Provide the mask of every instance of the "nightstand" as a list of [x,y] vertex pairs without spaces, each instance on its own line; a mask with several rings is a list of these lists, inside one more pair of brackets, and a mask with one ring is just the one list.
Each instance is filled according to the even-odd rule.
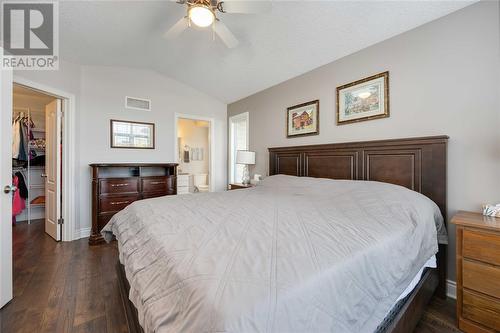
[[465,212],[461,211],[454,216],[451,222],[456,225],[456,261],[457,283],[457,316],[459,329],[468,332],[500,332],[500,218],[486,217],[479,213]]
[[249,184],[247,185],[239,183],[232,183],[234,184],[229,184],[229,190],[244,189],[253,187],[256,185]]

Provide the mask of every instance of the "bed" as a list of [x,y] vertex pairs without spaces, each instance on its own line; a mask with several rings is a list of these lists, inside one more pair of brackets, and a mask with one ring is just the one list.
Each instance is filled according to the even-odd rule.
[[[120,273],[130,331],[159,332],[372,332],[377,331],[410,332],[418,321],[425,305],[436,290],[441,295],[446,274],[445,260],[446,147],[447,137],[434,137],[342,144],[269,148],[270,176],[261,185],[251,189],[168,198],[158,198],[136,202],[115,216],[103,231],[106,240],[116,236],[120,252]],[[435,255],[437,268],[431,262]]]

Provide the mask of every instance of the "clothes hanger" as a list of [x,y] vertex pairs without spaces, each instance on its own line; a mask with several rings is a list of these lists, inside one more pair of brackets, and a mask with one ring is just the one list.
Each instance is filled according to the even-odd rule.
[[21,114],[23,112],[20,112],[20,114],[19,112],[15,118],[14,118],[13,122],[16,122],[21,119]]

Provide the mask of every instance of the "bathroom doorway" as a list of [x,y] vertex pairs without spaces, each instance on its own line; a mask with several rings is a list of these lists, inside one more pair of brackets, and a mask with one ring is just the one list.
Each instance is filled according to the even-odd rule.
[[213,149],[212,144],[213,120],[209,118],[200,117],[192,115],[186,115],[176,114],[175,125],[176,123],[176,141],[175,149],[176,159],[178,164],[177,187],[177,192],[179,195],[186,194],[195,194],[207,192],[211,192],[213,187],[212,166],[212,161]]

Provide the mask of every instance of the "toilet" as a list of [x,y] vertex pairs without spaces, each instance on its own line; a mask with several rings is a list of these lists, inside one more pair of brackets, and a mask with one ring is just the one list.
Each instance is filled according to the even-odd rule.
[[194,185],[196,189],[197,187],[198,192],[209,192],[209,185],[207,185],[207,174],[195,174],[194,177]]

